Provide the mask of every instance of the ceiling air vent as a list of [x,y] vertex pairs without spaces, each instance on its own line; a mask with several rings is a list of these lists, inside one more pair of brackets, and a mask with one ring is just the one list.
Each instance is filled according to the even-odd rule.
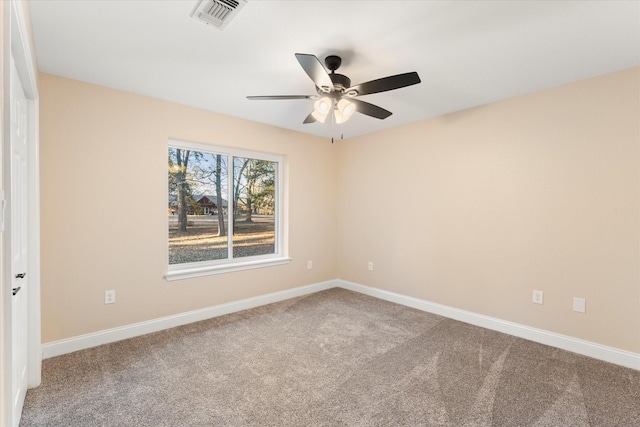
[[191,14],[193,18],[204,22],[209,25],[212,25],[221,29],[224,29],[246,3],[246,0],[198,0],[196,5]]

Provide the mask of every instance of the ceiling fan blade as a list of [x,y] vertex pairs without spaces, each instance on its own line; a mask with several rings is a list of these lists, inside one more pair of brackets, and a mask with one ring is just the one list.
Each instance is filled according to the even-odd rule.
[[388,117],[393,114],[387,110],[367,102],[358,99],[350,98],[349,101],[355,104],[357,112],[379,119],[384,119]]
[[273,96],[247,96],[247,99],[252,100],[280,100],[301,99],[314,99],[318,97],[315,95],[275,95]]
[[418,72],[408,72],[410,73],[405,73],[382,78],[359,84],[351,87],[346,90],[347,93],[353,90],[357,91],[357,95],[364,95],[388,91],[420,83],[421,81],[417,73]]
[[317,121],[313,115],[313,110],[305,119],[303,122],[303,124],[306,124],[313,123]]
[[333,83],[329,75],[317,57],[313,55],[296,53],[295,56],[301,66],[317,87],[322,89],[325,91],[333,91],[334,87]]

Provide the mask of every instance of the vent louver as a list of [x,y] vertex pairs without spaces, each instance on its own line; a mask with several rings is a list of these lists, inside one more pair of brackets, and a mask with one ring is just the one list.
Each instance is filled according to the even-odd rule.
[[199,0],[191,13],[191,17],[216,27],[220,29],[224,29],[246,3],[246,0]]

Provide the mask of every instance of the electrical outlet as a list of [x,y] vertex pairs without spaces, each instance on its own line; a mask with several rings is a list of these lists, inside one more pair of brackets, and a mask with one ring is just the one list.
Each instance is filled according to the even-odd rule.
[[307,265],[307,269],[311,269],[313,268],[313,264],[312,260],[308,260]]
[[115,302],[115,290],[108,290],[110,291],[105,291],[105,295],[104,304],[114,304]]
[[586,313],[586,301],[584,298],[580,298],[574,297],[573,300],[573,311],[581,313]]
[[543,304],[543,291],[535,290],[533,290],[532,302],[538,304]]
[[373,262],[369,261],[368,264],[367,269],[368,267],[368,271],[373,271]]

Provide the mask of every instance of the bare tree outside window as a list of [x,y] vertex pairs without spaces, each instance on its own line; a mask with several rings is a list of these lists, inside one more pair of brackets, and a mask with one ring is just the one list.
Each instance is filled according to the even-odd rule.
[[182,264],[206,261],[229,260],[236,258],[273,254],[276,250],[276,190],[277,162],[259,159],[229,156],[225,154],[169,147],[168,154],[168,200],[169,264]]

